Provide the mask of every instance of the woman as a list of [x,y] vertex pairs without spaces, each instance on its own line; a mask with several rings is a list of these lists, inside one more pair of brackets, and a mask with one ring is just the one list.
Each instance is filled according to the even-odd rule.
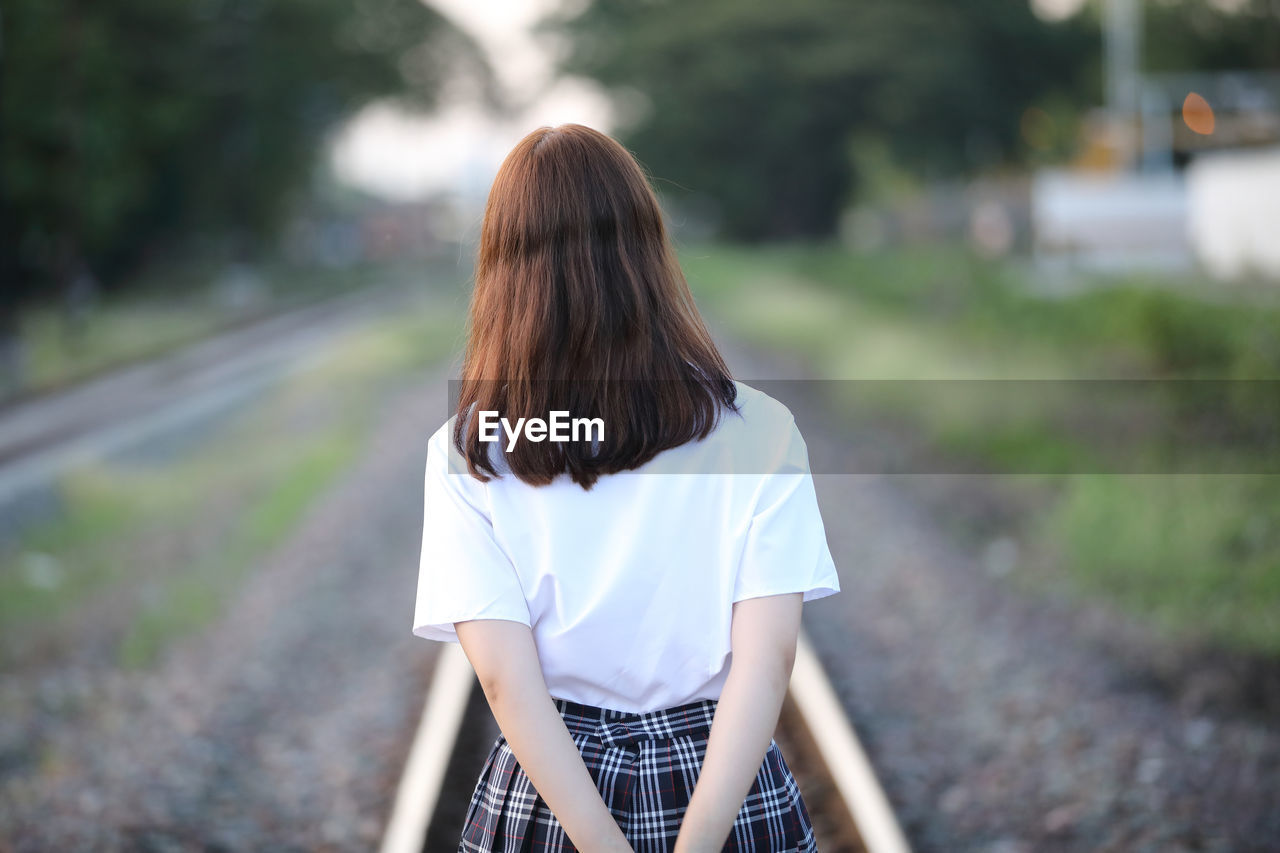
[[505,159],[490,191],[482,229],[457,411],[428,441],[423,542],[413,633],[424,638],[461,643],[501,729],[476,786],[458,850],[815,851],[810,816],[773,736],[791,673],[803,602],[839,592],[801,437],[784,405],[731,377],[700,316],[669,244],[658,203],[641,167],[620,143],[586,126],[568,124],[531,132]]

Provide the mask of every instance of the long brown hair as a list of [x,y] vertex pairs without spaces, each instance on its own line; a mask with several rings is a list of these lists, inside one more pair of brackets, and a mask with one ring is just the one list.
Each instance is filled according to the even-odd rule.
[[596,442],[519,442],[504,455],[510,471],[527,483],[543,486],[567,470],[573,481],[589,490],[599,476],[639,467],[663,450],[709,435],[723,408],[736,411],[736,386],[698,311],[667,236],[661,210],[644,169],[623,145],[601,132],[579,124],[540,127],[521,140],[502,163],[489,193],[481,233],[453,438],[472,475],[483,481],[499,476],[477,426],[480,411],[493,411],[514,424],[518,417],[546,419],[554,409],[603,420],[604,438]]

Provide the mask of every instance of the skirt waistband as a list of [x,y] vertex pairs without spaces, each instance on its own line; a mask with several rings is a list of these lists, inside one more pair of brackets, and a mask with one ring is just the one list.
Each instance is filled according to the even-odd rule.
[[647,741],[671,739],[680,736],[708,736],[718,700],[704,699],[669,708],[642,713],[628,712],[588,705],[556,697],[552,697],[571,734],[594,736],[608,746],[631,746]]

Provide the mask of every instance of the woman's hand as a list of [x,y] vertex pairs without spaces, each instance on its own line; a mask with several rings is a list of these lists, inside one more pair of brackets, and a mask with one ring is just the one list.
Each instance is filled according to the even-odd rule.
[[595,853],[633,853],[632,848],[603,800],[546,687],[531,630],[520,622],[497,619],[479,619],[455,623],[455,630],[464,651],[478,677],[496,721],[521,767],[578,849]]
[[734,604],[731,633],[732,656],[730,670],[717,705],[699,778],[687,808],[673,853],[720,853],[764,760],[774,734],[793,668],[802,610],[802,592],[744,599]]

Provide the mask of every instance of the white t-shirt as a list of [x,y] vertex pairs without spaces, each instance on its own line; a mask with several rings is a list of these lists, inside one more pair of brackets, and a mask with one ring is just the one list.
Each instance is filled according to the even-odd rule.
[[622,711],[645,712],[719,696],[729,669],[732,605],[736,600],[801,591],[806,602],[840,592],[838,576],[826,540],[804,444],[789,409],[769,395],[738,382],[739,415],[725,410],[709,436],[665,451],[638,469],[602,476],[588,492],[564,474],[546,486],[530,486],[500,466],[502,476],[484,483],[470,476],[456,451],[450,468],[452,418],[429,439],[425,475],[425,514],[413,633],[426,639],[457,642],[453,623],[473,619],[505,619],[531,626],[549,693],[554,697]]

